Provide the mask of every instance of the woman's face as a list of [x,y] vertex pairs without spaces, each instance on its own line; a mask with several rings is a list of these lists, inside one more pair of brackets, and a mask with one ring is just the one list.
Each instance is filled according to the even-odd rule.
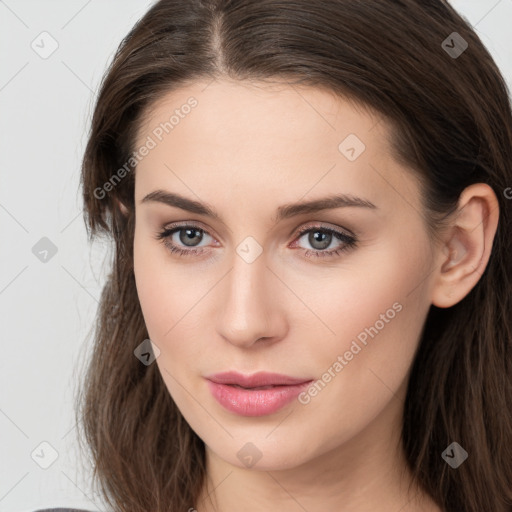
[[[292,468],[334,450],[347,452],[356,443],[390,443],[399,430],[408,374],[431,301],[432,281],[429,274],[436,259],[420,211],[420,187],[411,173],[391,159],[384,121],[323,90],[285,85],[277,86],[220,81],[190,85],[170,93],[147,114],[138,135],[136,148],[141,158],[136,171],[134,265],[138,294],[149,336],[160,352],[156,362],[170,394],[193,430],[204,440],[210,454],[231,465],[272,469]],[[287,376],[307,384],[287,385],[281,377],[274,381],[237,381],[250,387],[274,384],[273,388],[245,390],[233,385],[236,379],[214,384],[205,377],[224,372],[235,372],[247,376],[266,371]],[[316,209],[315,202],[335,198],[330,206]]]

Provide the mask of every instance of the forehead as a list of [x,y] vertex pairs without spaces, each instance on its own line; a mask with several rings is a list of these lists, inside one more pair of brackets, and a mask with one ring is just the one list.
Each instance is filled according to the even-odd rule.
[[[195,82],[169,92],[152,104],[145,114],[138,133],[138,143],[148,133],[158,129],[159,125],[170,121],[170,126],[160,135],[166,136],[171,130],[178,138],[184,124],[194,129],[195,141],[215,139],[217,148],[232,146],[234,142],[243,144],[243,149],[251,149],[256,145],[268,149],[278,149],[280,143],[285,143],[293,136],[303,144],[295,150],[305,152],[309,147],[322,141],[326,144],[336,143],[344,131],[354,133],[362,138],[383,120],[380,116],[372,110],[323,88],[298,86],[280,82],[273,83],[221,80],[210,82]],[[302,145],[310,140],[310,144]]]
[[136,199],[157,188],[178,189],[185,193],[211,198],[214,189],[220,201],[233,201],[237,193],[247,199],[248,194],[263,202],[279,193],[283,202],[297,200],[304,196],[336,191],[357,195],[364,195],[374,203],[382,193],[382,189],[397,180],[397,164],[390,159],[388,126],[377,113],[323,89],[278,83],[274,84],[225,81],[195,82],[167,93],[148,109],[139,128],[136,147],[140,147],[151,139],[152,149],[138,163],[136,173]]

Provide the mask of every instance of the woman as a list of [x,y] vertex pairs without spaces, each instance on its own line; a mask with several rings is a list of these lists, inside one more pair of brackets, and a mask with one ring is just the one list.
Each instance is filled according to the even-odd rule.
[[510,512],[512,508],[511,255],[512,118],[508,90],[492,58],[468,23],[445,1],[299,1],[160,0],[142,18],[123,41],[102,84],[83,161],[82,180],[86,221],[91,237],[104,232],[115,242],[113,266],[102,295],[92,357],[81,395],[79,413],[101,491],[116,512],[183,511],[337,510]]

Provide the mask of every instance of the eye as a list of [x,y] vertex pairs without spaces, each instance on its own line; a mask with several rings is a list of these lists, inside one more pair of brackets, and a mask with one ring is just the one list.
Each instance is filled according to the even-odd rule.
[[[166,247],[173,253],[177,253],[181,255],[199,254],[205,250],[198,245],[204,238],[206,231],[194,225],[183,225],[183,226],[167,228],[157,234],[157,239],[163,242]],[[191,248],[189,249],[182,249],[182,246]],[[175,235],[179,235],[176,238]]]
[[[356,246],[357,241],[354,236],[335,229],[322,226],[305,227],[299,232],[297,241],[304,238],[307,234],[306,241],[314,250],[306,249],[305,256],[309,258],[322,257],[333,257],[341,254]],[[335,242],[335,247],[329,250],[325,250]]]
[[[308,226],[299,232],[292,247],[296,247],[297,241],[308,235],[307,242],[312,246],[312,250],[306,248],[304,252],[305,257],[309,258],[326,257],[333,257],[342,253],[356,246],[357,241],[354,236],[335,229],[322,226]],[[205,236],[212,238],[205,230],[196,225],[189,225],[185,224],[180,226],[175,225],[165,229],[157,233],[156,238],[162,242],[170,252],[179,254],[181,256],[192,256],[202,254],[205,250],[204,246],[199,245],[204,241]],[[335,241],[335,248],[329,250],[325,250],[334,243]]]

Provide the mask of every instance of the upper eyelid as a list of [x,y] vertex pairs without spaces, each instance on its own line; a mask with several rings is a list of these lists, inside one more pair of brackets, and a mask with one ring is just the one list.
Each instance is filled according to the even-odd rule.
[[346,228],[338,226],[334,227],[322,222],[316,222],[318,223],[312,222],[314,223],[307,223],[296,230],[297,234],[300,234],[315,229],[336,232],[340,232],[348,236],[355,237],[355,234],[350,230]]

